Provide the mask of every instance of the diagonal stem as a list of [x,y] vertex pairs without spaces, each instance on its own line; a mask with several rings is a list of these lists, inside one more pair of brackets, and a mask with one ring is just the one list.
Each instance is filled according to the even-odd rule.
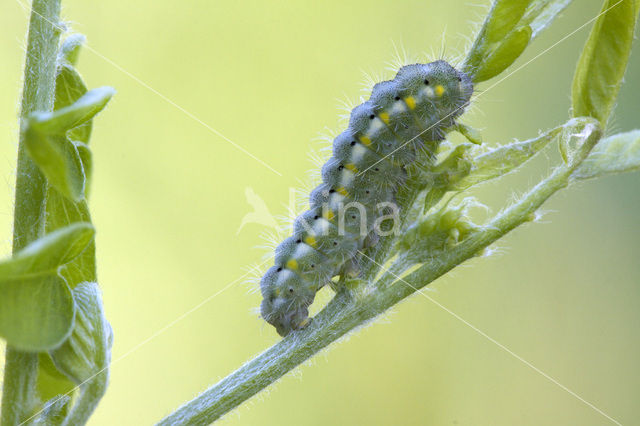
[[[569,184],[572,173],[585,158],[601,136],[600,130],[587,120],[585,128],[585,141],[571,161],[556,168],[548,177],[533,188],[519,201],[498,215],[485,226],[457,245],[436,261],[425,264],[407,276],[405,281],[412,282],[411,286],[403,285],[391,274],[386,274],[374,285],[360,284],[348,291],[346,285],[313,320],[309,326],[302,330],[290,334],[282,340],[159,422],[160,426],[177,425],[208,425],[267,387],[314,355],[353,330],[365,325],[389,308],[459,265],[472,258],[484,248],[492,244],[520,225],[528,221],[541,205],[555,193]],[[573,134],[567,133],[562,137],[569,139]],[[378,262],[369,257],[373,264]]]

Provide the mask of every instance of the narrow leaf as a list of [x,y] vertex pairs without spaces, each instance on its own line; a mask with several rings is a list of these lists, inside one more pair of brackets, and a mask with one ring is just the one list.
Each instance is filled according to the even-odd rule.
[[473,166],[468,175],[453,185],[450,189],[460,191],[468,188],[476,184],[502,176],[512,171],[523,164],[534,156],[544,148],[558,133],[560,129],[555,129],[539,137],[525,141],[510,144],[498,147],[476,157],[472,162]]
[[579,60],[574,77],[572,89],[572,106],[574,117],[583,116],[590,116],[599,120],[603,126],[606,125],[616,100],[626,68],[632,44],[637,11],[635,0],[605,0],[601,14],[594,25]]
[[501,73],[513,63],[523,52],[529,43],[532,33],[532,29],[528,26],[524,26],[513,32],[500,44],[497,49],[490,54],[479,66],[474,75],[474,82],[481,82],[489,79]]
[[530,42],[543,30],[567,7],[571,0],[494,0],[491,9],[466,58],[463,67],[464,71],[471,74],[475,83],[487,80],[501,73],[519,57]]
[[572,176],[578,179],[589,179],[617,173],[640,170],[640,130],[636,130],[618,134],[605,138],[599,142],[587,158],[577,169]]
[[32,125],[47,134],[63,133],[86,122],[91,119],[104,108],[115,92],[113,88],[105,86],[88,91],[79,98],[73,104],[52,112],[35,112],[31,116]]
[[524,14],[531,0],[495,0],[487,17],[485,25],[485,37],[489,43],[498,42],[514,29]]

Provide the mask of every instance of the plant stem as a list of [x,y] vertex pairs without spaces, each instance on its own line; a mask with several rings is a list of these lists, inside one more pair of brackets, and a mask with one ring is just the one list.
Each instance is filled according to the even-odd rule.
[[[35,111],[51,111],[53,107],[55,84],[56,60],[61,28],[51,23],[58,23],[61,0],[33,0],[29,27],[20,118],[21,124],[27,115]],[[18,151],[14,220],[13,252],[15,253],[42,235],[44,231],[45,198],[47,189],[45,178],[27,154],[21,132]],[[37,353],[25,353],[7,346],[3,386],[2,407],[0,423],[7,426],[18,424],[26,416],[36,403],[35,384],[37,376],[38,358]]]
[[81,387],[80,392],[71,410],[64,421],[63,426],[85,425],[92,414],[106,391],[108,371],[103,371]]
[[309,326],[288,336],[162,420],[158,425],[207,425],[250,398],[332,343],[358,327],[362,326],[400,301],[467,260],[474,257],[484,248],[490,245],[518,226],[529,221],[538,208],[556,192],[569,184],[571,174],[584,159],[601,136],[599,129],[591,128],[578,154],[568,164],[564,164],[555,169],[550,176],[531,189],[522,199],[497,216],[485,226],[455,246],[439,259],[425,264],[402,280],[392,273],[385,273],[376,284],[360,286],[350,291],[344,287],[313,320]]

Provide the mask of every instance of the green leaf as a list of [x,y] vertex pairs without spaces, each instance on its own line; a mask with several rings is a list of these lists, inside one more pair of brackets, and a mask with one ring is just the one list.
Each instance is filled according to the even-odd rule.
[[39,351],[51,349],[62,343],[70,334],[74,318],[74,304],[71,292],[65,281],[59,275],[38,275],[0,281],[0,336],[6,340],[7,344],[24,351]]
[[58,369],[69,377],[75,384],[81,384],[107,369],[110,361],[110,351],[112,343],[112,332],[109,324],[105,317],[99,288],[97,284],[85,282],[78,285],[73,291],[73,295],[76,305],[76,321],[72,333],[66,341],[59,347],[50,352],[51,358]]
[[493,3],[488,15],[486,22],[485,33],[486,38],[489,43],[498,42],[513,30],[522,18],[531,0],[498,0]]
[[572,177],[579,179],[589,179],[608,175],[618,173],[640,170],[640,129],[628,132],[618,134],[602,139],[573,174]]
[[[58,65],[58,71],[56,79],[56,89],[54,110],[58,110],[63,108],[72,104],[88,91],[80,75],[73,67],[64,62]],[[81,125],[67,131],[67,137],[74,143],[82,161],[85,177],[85,196],[87,196],[90,188],[90,183],[92,171],[92,165],[91,154],[88,145],[91,133],[93,120],[89,120]],[[65,45],[63,43],[63,50]]]
[[[90,119],[80,125],[66,131],[67,138],[76,148],[82,163],[85,179],[85,199],[77,202],[66,197],[54,187],[50,186],[47,190],[45,231],[49,233],[77,222],[92,222],[86,200],[89,192],[92,169],[92,156],[88,144],[90,139],[93,119]],[[76,60],[80,45],[84,42],[84,36],[74,35],[67,38],[62,44],[58,57],[54,111],[71,106],[88,91],[79,73],[73,66]],[[38,392],[43,399],[50,399],[56,395],[66,393],[74,388],[75,384],[55,367],[48,352],[41,352],[40,357],[38,379]],[[80,283],[88,281],[96,281],[95,240],[92,239],[82,253],[59,269],[58,274],[63,277],[72,290]],[[75,393],[74,401],[81,397]]]
[[[59,110],[72,104],[88,91],[88,90],[79,73],[71,66],[67,63],[62,63],[58,65],[56,80],[56,86],[54,110]],[[92,119],[81,125],[67,131],[67,136],[73,141],[78,141],[86,144],[89,140],[92,128]]]
[[66,63],[58,64],[56,79],[56,86],[54,110],[59,110],[72,104],[88,91],[88,90],[78,71],[72,66]]
[[61,266],[71,261],[81,253],[93,238],[94,232],[93,227],[86,223],[78,223],[48,234],[30,244],[11,258],[0,263],[0,336],[6,339],[7,343],[21,350],[32,351],[40,351],[54,348],[64,341],[71,331],[75,312],[75,307],[71,291],[65,280],[58,272]]
[[[110,87],[104,87],[86,92],[72,104],[50,113],[34,113],[30,115],[23,130],[25,138],[25,145],[29,154],[47,178],[50,184],[66,196],[75,201],[81,201],[85,195],[86,176],[80,154],[75,144],[68,139],[66,132],[86,123],[105,107],[114,92]],[[84,130],[79,136],[89,138]],[[87,152],[83,152],[84,159],[88,158]],[[82,151],[87,151],[88,147],[82,147]]]
[[424,262],[438,257],[438,253],[450,248],[463,240],[469,235],[480,228],[468,219],[468,212],[471,207],[480,206],[473,198],[465,198],[457,205],[450,206],[446,204],[440,209],[426,216],[421,217],[408,228],[398,240],[398,248],[405,260],[410,260],[409,264],[403,265],[406,266]]
[[547,132],[539,137],[498,147],[470,159],[469,154],[472,146],[468,144],[459,145],[442,161],[432,168],[432,173],[427,177],[429,189],[425,195],[424,212],[429,211],[433,207],[450,191],[460,192],[483,182],[504,176],[519,167],[537,154],[561,134],[563,135],[559,145],[566,163],[577,165],[599,139],[601,134],[597,121],[589,117],[585,118],[575,118],[562,125]]
[[462,144],[457,146],[448,153],[447,157],[429,170],[424,179],[426,185],[429,189],[425,196],[423,211],[426,212],[438,203],[456,182],[468,175],[472,167],[472,163],[469,157],[469,152],[474,146],[470,144]]
[[86,198],[90,197],[89,196],[90,187],[93,170],[93,166],[92,153],[88,145],[82,142],[76,141],[72,141],[79,155],[82,165],[84,173],[85,179],[85,186],[84,193]]
[[504,145],[491,150],[476,157],[472,160],[472,168],[469,174],[451,186],[449,190],[461,191],[479,183],[500,177],[516,169],[534,156],[544,148],[560,132],[559,128],[551,131],[539,137],[525,141]]
[[41,238],[33,242],[18,252],[10,259],[0,262],[0,280],[15,279],[27,274],[36,274],[56,272],[59,266],[69,263],[83,251],[93,239],[95,231],[91,224],[84,222],[79,222],[47,234]]
[[31,126],[37,126],[40,131],[49,134],[61,134],[88,121],[104,108],[115,92],[113,88],[106,86],[95,89],[93,89],[85,93],[72,104],[62,108],[53,112],[36,112],[30,115]]
[[66,37],[62,43],[58,56],[59,58],[59,62],[66,62],[71,65],[75,65],[82,45],[86,42],[86,37],[82,34],[76,33],[70,35]]
[[84,197],[86,180],[81,157],[76,147],[66,136],[58,134],[48,134],[33,126],[27,125],[23,140],[30,156],[46,177],[49,183],[70,199],[80,202]]
[[522,53],[529,43],[557,17],[559,13],[567,7],[571,0],[495,0],[485,21],[472,46],[462,67],[465,72],[471,74],[473,81],[477,83],[495,77],[511,65]]
[[498,46],[478,67],[474,74],[474,82],[479,82],[487,80],[501,73],[513,63],[523,52],[529,43],[532,33],[532,29],[528,26],[524,26],[512,32]]
[[456,130],[462,135],[470,142],[477,145],[482,145],[482,137],[479,131],[469,126],[459,122],[452,127],[452,130]]
[[73,382],[68,379],[66,375],[57,370],[48,352],[40,352],[38,355],[38,367],[37,390],[39,397],[43,400],[48,400],[55,397],[57,395],[67,394],[72,395],[73,391],[76,386]]
[[634,28],[638,10],[638,4],[633,0],[605,0],[601,14],[594,25],[585,45],[577,66],[572,87],[572,110],[574,117],[583,116],[590,116],[598,119],[605,127],[615,103],[626,68],[633,40]]
[[[77,222],[91,222],[91,217],[86,200],[76,203],[66,198],[54,189],[50,188],[46,202],[47,219],[46,226],[46,232],[51,232]],[[71,288],[84,281],[97,281],[95,257],[95,241],[93,238],[82,253],[70,262],[66,263],[60,272],[67,281]]]
[[558,127],[536,138],[521,142],[500,146],[470,159],[467,153],[471,146],[467,144],[457,146],[448,157],[433,168],[434,174],[430,182],[430,188],[425,197],[424,211],[426,212],[437,204],[448,191],[463,191],[477,184],[503,176],[516,169],[534,156],[544,148],[558,135],[563,127]]

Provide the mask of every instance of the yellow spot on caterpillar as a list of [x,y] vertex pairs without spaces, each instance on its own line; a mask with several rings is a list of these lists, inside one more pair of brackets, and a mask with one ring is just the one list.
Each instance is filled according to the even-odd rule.
[[330,209],[325,210],[327,211],[323,211],[323,218],[329,221],[333,220],[335,216],[334,212]]
[[340,187],[336,189],[336,192],[346,197],[350,196],[349,195],[348,191],[343,187]]
[[385,112],[381,112],[378,116],[385,124],[389,124],[389,114]]
[[278,297],[279,297],[281,292],[280,289],[276,289],[274,292],[275,296]]
[[315,248],[316,246],[316,239],[311,235],[309,235],[305,237],[304,241],[306,244]]
[[372,143],[370,138],[366,136],[362,136],[359,138],[362,143],[367,146],[370,146],[371,144]]
[[349,163],[344,165],[344,167],[348,170],[349,170],[354,173],[358,173],[358,168],[352,163]]
[[415,109],[416,105],[416,102],[414,98],[410,96],[405,98],[404,99],[404,100],[407,105],[411,110]]
[[295,259],[291,259],[287,261],[285,266],[289,269],[294,271],[298,269],[298,263]]
[[435,89],[435,94],[439,97],[440,97],[444,94],[445,90],[443,86],[441,85],[436,85],[434,91]]

